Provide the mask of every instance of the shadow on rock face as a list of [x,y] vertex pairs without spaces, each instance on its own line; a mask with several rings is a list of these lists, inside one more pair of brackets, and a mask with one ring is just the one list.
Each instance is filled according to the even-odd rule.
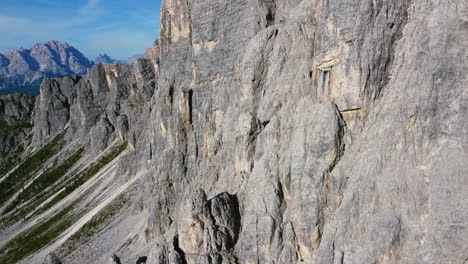
[[109,259],[107,263],[108,264],[121,264],[120,258],[117,255],[113,254]]
[[136,263],[137,264],[142,264],[147,262],[147,257],[145,256],[141,256],[143,257],[139,257]]
[[46,264],[62,264],[61,260],[58,257],[55,253],[51,253],[47,255],[43,263]]

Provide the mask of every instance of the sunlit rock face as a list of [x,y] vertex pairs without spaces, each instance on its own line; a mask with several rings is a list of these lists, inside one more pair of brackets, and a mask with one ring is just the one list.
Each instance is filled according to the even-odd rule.
[[[467,116],[463,114],[467,106],[467,30],[466,5],[460,1],[443,3],[439,1],[290,1],[188,1],[166,0],[162,8],[159,78],[147,131],[136,150],[148,155],[143,160],[151,160],[148,176],[143,184],[148,191],[144,199],[151,213],[148,220],[151,241],[159,241],[155,250],[159,259],[171,259],[175,253],[189,263],[392,263],[465,262],[466,224],[468,198],[462,187],[467,183]],[[239,237],[231,247],[215,247],[209,217],[194,214],[193,197],[201,188],[209,201],[225,192],[238,198],[241,226]],[[229,244],[231,238],[219,238],[219,245]],[[177,256],[171,263],[180,263]]]
[[156,65],[159,63],[159,59],[161,54],[159,44],[159,40],[155,40],[153,44],[153,47],[147,49],[144,55],[144,58],[149,59]]
[[[115,144],[127,142],[129,148],[89,183],[99,186],[78,202],[87,214],[80,215],[76,224],[62,233],[56,242],[35,252],[22,262],[33,263],[53,251],[66,263],[105,263],[114,255],[126,263],[298,263],[462,263],[466,261],[468,199],[465,188],[468,183],[468,146],[467,85],[468,7],[464,1],[363,1],[353,0],[329,1],[165,0],[161,9],[161,29],[157,56],[138,61],[134,66],[102,65],[92,68],[87,76],[45,80],[35,109],[32,145],[36,150],[65,129],[65,142],[82,142],[87,154],[84,164]],[[106,218],[109,208],[113,209],[112,217]]]

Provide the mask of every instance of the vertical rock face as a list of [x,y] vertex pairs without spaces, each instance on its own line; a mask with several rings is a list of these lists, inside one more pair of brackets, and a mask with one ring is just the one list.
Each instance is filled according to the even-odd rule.
[[56,79],[45,79],[41,86],[41,93],[38,99],[37,108],[34,119],[34,125],[32,142],[34,147],[38,147],[42,145],[64,129],[68,127],[67,138],[71,140],[91,140],[91,146],[97,150],[103,150],[115,140],[122,142],[133,139],[136,135],[130,134],[130,124],[132,128],[132,134],[141,129],[138,121],[141,117],[142,105],[152,96],[155,84],[155,76],[153,65],[148,61],[142,59],[137,61],[134,66],[122,65],[98,65],[91,68],[86,76],[72,76]]
[[160,53],[159,40],[155,40],[152,48],[148,48],[145,53],[144,56],[146,59],[150,59],[155,65],[159,63]]
[[18,120],[25,119],[29,118],[33,110],[36,97],[34,96],[17,93],[15,94],[0,95],[0,119],[7,121],[14,122]]
[[[466,216],[468,198],[462,187],[467,181],[467,117],[463,113],[467,106],[467,50],[466,4],[462,1],[337,1],[202,1],[166,0],[162,8],[159,75],[158,86],[152,99],[149,128],[137,142],[137,155],[146,155],[148,169],[145,202],[152,214],[149,218],[150,240],[158,241],[149,259],[156,263],[391,263],[463,262],[466,258]],[[209,203],[226,193],[237,197],[241,227],[238,234],[224,222],[222,232],[207,208]]]
[[20,155],[25,148],[29,145],[30,141],[28,137],[32,127],[32,116],[36,98],[35,96],[22,94],[10,94],[8,95],[0,95],[0,158],[1,156],[0,165],[1,167],[11,158]]
[[[128,141],[131,150],[118,165],[123,179],[138,170],[140,193],[134,196],[136,210],[140,209],[149,216],[141,231],[147,241],[147,263],[400,263],[464,263],[468,249],[468,199],[465,188],[468,183],[467,146],[468,138],[467,93],[468,73],[468,7],[464,0],[445,1],[273,0],[164,0],[162,10],[158,60],[139,60],[134,66],[102,65],[93,67],[87,76],[47,80],[43,83],[34,118],[33,146],[40,146],[67,127],[66,141],[86,141],[98,152],[115,140]],[[125,242],[104,240],[107,229],[95,235],[96,240],[111,244],[113,249],[127,248],[133,237]]]

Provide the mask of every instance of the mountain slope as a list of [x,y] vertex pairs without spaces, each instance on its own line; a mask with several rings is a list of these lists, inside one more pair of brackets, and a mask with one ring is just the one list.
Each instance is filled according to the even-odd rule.
[[[19,160],[22,155],[24,150],[30,145],[30,136],[28,139],[32,129],[32,124],[31,119],[33,114],[33,110],[36,98],[34,96],[23,94],[10,94],[8,95],[0,95],[0,175],[2,176],[18,164]],[[4,181],[1,177],[0,181]]]
[[117,256],[125,263],[135,263],[147,256],[146,263],[451,263],[466,262],[468,197],[465,188],[468,178],[467,59],[468,7],[464,1],[319,1],[308,0],[288,1],[205,1],[165,0],[161,10],[160,59],[140,60],[133,66],[97,65],[87,75],[44,80],[35,108],[31,144],[23,163],[9,174],[26,186],[14,185],[1,209],[3,228],[0,233],[0,260],[14,260],[23,263],[41,263],[52,251],[66,263],[118,263]]
[[[15,263],[50,244],[54,249],[63,244],[66,238],[74,239],[73,235],[102,211],[107,212],[105,219],[111,221],[117,212],[131,216],[129,191],[135,190],[135,183],[140,177],[127,178],[122,176],[121,164],[123,156],[128,155],[128,149],[132,147],[132,139],[142,130],[135,118],[140,116],[143,103],[151,97],[154,87],[154,74],[141,74],[155,71],[149,61],[140,60],[133,67],[125,65],[97,65],[90,69],[86,76],[69,76],[59,79],[45,79],[41,86],[41,93],[36,103],[31,123],[34,124],[29,137],[30,143],[20,163],[8,173],[2,173],[0,209],[1,218],[0,247],[0,262]],[[136,221],[147,218],[144,213]],[[37,260],[26,259],[27,264]]]
[[39,43],[30,49],[21,49],[8,52],[4,54],[0,54],[0,92],[4,93],[19,92],[23,92],[37,94],[39,86],[43,78],[48,77],[55,77],[76,74],[82,74],[86,73],[87,68],[91,67],[92,63],[78,50],[66,43],[61,43],[57,41],[50,41],[46,43]]

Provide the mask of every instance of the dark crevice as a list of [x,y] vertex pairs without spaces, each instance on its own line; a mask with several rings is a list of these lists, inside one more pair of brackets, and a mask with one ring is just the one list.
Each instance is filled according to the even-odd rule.
[[268,12],[268,14],[266,16],[267,25],[269,25],[273,23],[274,21],[274,17],[272,13],[270,12]]
[[259,134],[261,134],[264,129],[270,122],[269,120],[262,122],[256,118],[253,118],[252,121],[251,125],[251,129],[249,132],[249,143],[255,143]]
[[169,104],[172,105],[173,105],[174,88],[174,86],[172,84],[169,87]]
[[352,112],[361,110],[363,108],[357,107],[359,108],[353,108],[342,110],[340,110],[341,113]]
[[265,17],[267,27],[273,25],[275,22],[276,8],[276,4],[275,0],[268,0],[270,1],[265,1],[265,3],[264,3],[267,9],[267,13]]
[[193,91],[191,88],[188,93],[188,99],[189,121],[191,125],[193,122]]
[[149,144],[149,159],[151,160],[153,155],[152,146],[152,144]]
[[173,245],[174,249],[179,255],[181,259],[181,264],[187,264],[185,253],[179,246],[179,239],[177,235],[175,238],[174,236]]
[[140,256],[137,260],[136,264],[142,264],[147,262],[147,257],[145,256],[141,257]]

